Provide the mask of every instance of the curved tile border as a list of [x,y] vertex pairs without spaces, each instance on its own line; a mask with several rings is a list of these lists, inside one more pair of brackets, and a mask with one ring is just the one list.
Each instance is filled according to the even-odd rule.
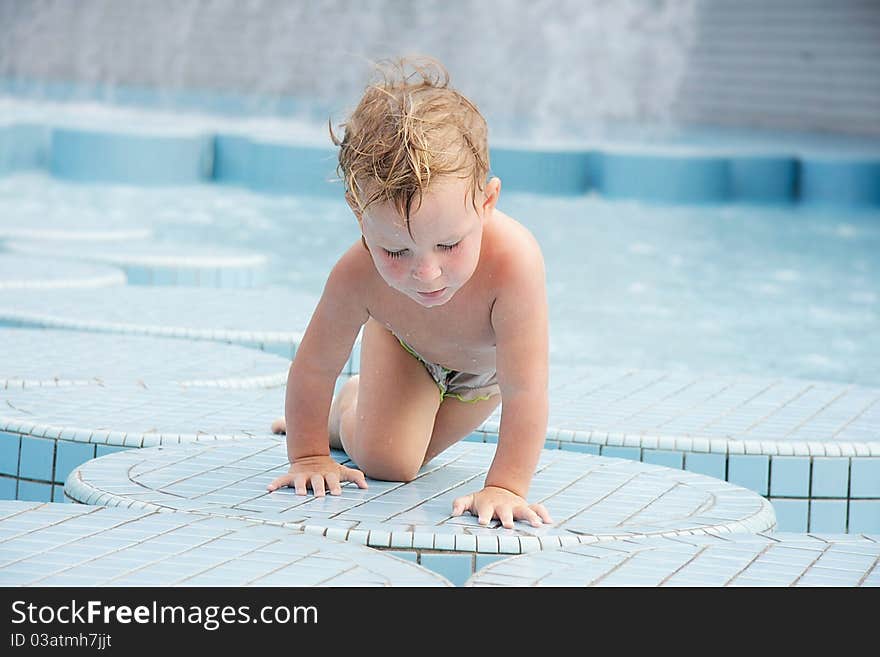
[[450,586],[448,581],[424,568],[378,551],[255,522],[101,507],[0,501],[0,586]]
[[0,292],[15,290],[46,290],[57,288],[68,290],[79,288],[93,288],[125,285],[127,281],[125,273],[114,267],[71,261],[55,260],[50,267],[43,259],[34,257],[0,253]]
[[700,156],[681,157],[610,152],[601,154],[597,187],[602,194],[611,198],[632,198],[650,201],[695,203],[719,201],[728,196],[728,161],[722,157]]
[[[281,288],[225,290],[221,289],[155,288],[140,286],[101,291],[100,295],[76,291],[42,294],[38,297],[25,293],[0,293],[0,323],[17,326],[75,329],[89,331],[148,335],[228,342],[272,352],[292,359],[318,300],[317,296]],[[343,372],[356,372],[360,360],[357,348]]]
[[93,386],[74,386],[61,389],[45,387],[4,390],[0,414],[0,499],[18,499],[38,501],[62,501],[61,486],[72,469],[86,461],[122,449],[197,441],[212,441],[270,435],[270,422],[283,414],[284,388],[209,388],[164,386],[153,388],[119,384],[111,387]]
[[[423,468],[415,480],[405,483],[369,480],[368,490],[345,483],[342,496],[299,496],[290,488],[268,493],[265,486],[277,475],[287,471],[286,444],[280,438],[131,450],[88,462],[72,472],[65,483],[65,496],[86,504],[169,510],[257,520],[381,548],[495,554],[514,554],[563,545],[645,535],[667,535],[764,531],[775,527],[775,517],[769,503],[752,492],[708,477],[630,461],[543,451],[531,486],[530,499],[543,502],[558,521],[555,525],[536,528],[517,521],[515,529],[503,529],[496,520],[491,527],[481,527],[474,516],[451,517],[452,499],[480,488],[495,451],[484,445],[456,444]],[[334,459],[346,461],[345,453],[333,451]]]
[[[754,455],[811,456],[880,456],[880,389],[796,379],[774,379],[612,368],[577,367],[553,370],[550,383],[550,409],[548,439],[563,442],[657,450]],[[497,410],[482,429],[498,432],[501,409]]]
[[233,345],[144,336],[132,336],[65,331],[0,328],[0,344],[4,345],[4,358],[0,366],[0,389],[46,386],[138,384],[149,387],[173,384],[182,386],[238,388],[281,386],[286,382],[290,362],[285,358]]
[[[806,202],[861,207],[880,207],[880,143],[874,145],[824,140],[816,147],[811,137],[784,135],[769,145],[761,132],[749,136],[709,135],[687,142],[688,131],[667,141],[647,138],[635,143],[608,141],[584,144],[576,148],[533,148],[511,142],[495,144],[491,151],[492,170],[503,178],[507,190],[557,194],[581,194],[594,190],[611,197],[675,203],[713,203],[737,200],[764,202]],[[262,191],[325,195],[340,193],[333,183],[336,152],[328,145],[314,145],[312,130],[301,144],[282,140],[278,128],[263,135],[212,131],[220,128],[206,124],[202,131],[193,127],[182,130],[161,122],[149,131],[135,133],[111,132],[77,127],[5,126],[0,133],[5,150],[17,153],[0,164],[0,171],[48,165],[53,174],[63,178],[147,184],[176,184],[212,180],[244,185]],[[51,134],[51,145],[47,146],[45,134]]]
[[[551,371],[548,447],[633,459],[702,473],[746,487],[772,500],[780,517],[780,528],[787,531],[852,532],[880,532],[880,389],[801,380],[714,376],[674,372],[580,367]],[[497,441],[500,408],[471,436],[471,440]]]
[[208,287],[254,287],[263,284],[268,259],[264,254],[251,253],[220,247],[208,247],[197,245],[176,245],[146,242],[121,245],[99,243],[77,244],[73,247],[68,241],[46,240],[8,241],[4,247],[12,252],[34,256],[77,259],[118,266],[126,272],[129,283],[135,285],[178,285]]
[[800,183],[801,195],[804,202],[816,204],[831,205],[866,206],[873,207],[880,206],[880,157],[860,159],[842,157],[832,158],[810,157],[803,160],[800,165],[801,172]]
[[637,586],[641,587],[674,586],[698,587],[703,586],[857,586],[880,587],[880,535],[820,535],[779,533],[753,535],[735,534],[639,539],[588,545],[564,546],[556,550],[520,556],[493,563],[474,574],[467,582],[466,586]]
[[222,440],[269,434],[270,423],[283,412],[284,388],[227,388],[162,386],[150,388],[134,384],[118,384],[111,387],[91,386],[75,386],[61,390],[43,387],[5,390],[4,395],[5,404],[0,410],[0,431],[27,436],[131,447],[139,447],[205,440]]
[[335,150],[324,146],[273,142],[241,135],[218,134],[215,139],[215,155],[214,178],[217,182],[243,185],[258,191],[326,196],[336,196],[342,193],[339,184],[333,181],[336,176],[335,170],[338,155]]
[[128,134],[117,132],[103,132],[74,128],[56,128],[52,129],[49,168],[53,175],[70,180],[146,184],[187,184],[203,182],[212,177],[213,159],[213,136],[209,134],[168,134],[169,130],[148,134]]

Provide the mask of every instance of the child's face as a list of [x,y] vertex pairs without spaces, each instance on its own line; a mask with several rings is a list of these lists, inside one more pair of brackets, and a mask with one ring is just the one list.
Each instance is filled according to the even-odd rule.
[[482,240],[483,221],[491,216],[498,194],[498,179],[493,179],[483,192],[478,191],[476,199],[477,211],[473,207],[466,180],[445,179],[434,182],[423,196],[421,205],[410,214],[411,237],[402,218],[391,202],[371,205],[361,217],[361,228],[378,272],[389,286],[404,294],[424,307],[432,307],[444,304],[471,278],[478,264]]

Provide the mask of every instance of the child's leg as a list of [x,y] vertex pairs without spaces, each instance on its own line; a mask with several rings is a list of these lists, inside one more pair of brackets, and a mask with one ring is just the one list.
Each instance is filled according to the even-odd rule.
[[[329,441],[331,448],[338,449],[343,449],[340,437],[340,431],[341,417],[344,411],[352,407],[356,401],[359,375],[354,375],[343,384],[339,391],[333,398],[329,411],[328,425]],[[285,417],[275,419],[271,425],[271,431],[276,434],[286,434],[286,424]]]
[[488,399],[472,402],[464,402],[452,397],[447,397],[442,403],[437,413],[431,439],[425,456],[424,463],[428,462],[440,453],[463,438],[469,435],[482,424],[497,407],[501,401],[501,395],[494,395]]
[[408,481],[415,477],[423,462],[431,439],[436,415],[440,406],[439,388],[420,362],[405,350],[394,335],[371,318],[364,327],[361,349],[360,373],[355,393],[346,405],[340,404],[340,418],[339,433],[344,450],[370,478],[396,481]]
[[328,428],[330,447],[336,449],[344,449],[340,438],[342,418],[345,414],[347,426],[354,421],[355,414],[346,412],[350,409],[356,408],[357,394],[360,375],[354,375],[346,381],[333,398],[329,411]]
[[[373,478],[406,481],[413,478],[421,466],[472,432],[490,415],[501,401],[500,395],[476,402],[466,402],[450,397],[440,403],[439,388],[420,362],[405,350],[391,333],[370,318],[365,326],[361,352],[361,374],[348,379],[332,401],[328,421],[331,447],[345,450],[365,473]],[[284,433],[283,418],[272,424],[274,433]]]

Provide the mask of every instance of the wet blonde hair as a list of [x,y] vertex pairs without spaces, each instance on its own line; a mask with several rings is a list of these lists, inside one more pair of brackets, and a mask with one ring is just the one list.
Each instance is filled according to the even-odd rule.
[[380,61],[376,66],[377,78],[366,89],[357,107],[344,124],[344,136],[340,141],[330,126],[331,139],[339,148],[337,172],[344,183],[348,202],[362,214],[372,203],[391,201],[409,228],[410,212],[418,207],[426,190],[434,179],[444,176],[452,176],[468,180],[471,201],[476,211],[476,192],[484,188],[489,170],[489,160],[486,121],[474,104],[449,86],[449,75],[443,65],[428,56]]

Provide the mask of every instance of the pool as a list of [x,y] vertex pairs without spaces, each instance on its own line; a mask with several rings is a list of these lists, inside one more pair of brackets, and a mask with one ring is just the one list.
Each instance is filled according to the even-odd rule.
[[[672,531],[695,533],[788,531],[880,533],[880,203],[875,200],[877,148],[847,144],[842,152],[801,150],[782,140],[758,154],[751,143],[722,144],[701,133],[685,143],[539,148],[506,144],[493,151],[493,166],[504,182],[500,208],[532,230],[545,252],[551,328],[551,420],[545,462],[576,477],[578,468],[605,467],[611,479],[556,498],[557,505],[597,522],[633,509],[650,516],[650,522],[619,524],[560,537],[483,531],[470,518],[441,529],[448,504],[417,496],[439,480],[455,486],[483,471],[493,448],[466,442],[497,442],[498,417],[491,418],[443,462],[400,489],[375,488],[389,497],[373,505],[407,518],[406,527],[377,511],[355,518],[329,503],[302,516],[285,494],[266,495],[263,479],[284,460],[279,440],[268,435],[268,424],[283,406],[282,378],[272,360],[232,362],[228,373],[210,366],[233,352],[221,341],[290,358],[335,259],[360,235],[332,174],[332,153],[308,131],[280,137],[276,128],[234,132],[230,126],[186,121],[170,130],[167,116],[145,129],[60,124],[51,107],[26,127],[19,119],[0,131],[0,275],[0,324],[28,329],[6,342],[26,376],[0,371],[0,498],[154,508],[249,519],[265,518],[296,531],[387,549],[462,585],[481,568],[511,555],[581,541]],[[149,491],[113,471],[115,465],[156,460],[171,459],[169,482],[191,497],[176,505],[162,503],[163,484]],[[681,482],[742,497],[717,515],[665,513],[680,508]],[[649,493],[634,485],[602,512],[586,499],[643,471],[656,478]],[[39,363],[42,338],[69,358],[64,381]],[[206,466],[178,467],[175,460],[204,452]],[[557,495],[558,475],[535,485],[542,495]],[[840,184],[829,191],[815,176],[824,169]],[[252,449],[256,473],[235,460]],[[175,337],[175,349],[151,346]],[[124,362],[122,378],[105,374]],[[8,524],[24,512],[10,507]],[[738,517],[744,508],[761,523]],[[356,352],[344,372],[356,372]],[[188,350],[186,340],[206,342]]]
[[[774,377],[783,376],[880,387],[880,210],[827,209],[749,205],[662,206],[630,201],[611,201],[596,197],[559,197],[511,191],[502,193],[501,208],[533,231],[545,253],[551,328],[551,361],[557,365],[575,364]],[[264,195],[232,187],[205,185],[165,188],[70,184],[42,174],[27,173],[0,178],[0,214],[37,226],[92,225],[105,215],[121,236],[147,226],[151,232],[150,249],[197,255],[207,248],[266,255],[265,282],[318,296],[335,259],[359,236],[354,218],[342,200],[325,197]],[[122,239],[116,243],[80,243],[72,249],[83,254],[91,248],[117,256],[144,246],[145,240]],[[31,244],[30,253],[50,253],[54,240]],[[7,239],[7,250],[23,251],[26,241]]]

